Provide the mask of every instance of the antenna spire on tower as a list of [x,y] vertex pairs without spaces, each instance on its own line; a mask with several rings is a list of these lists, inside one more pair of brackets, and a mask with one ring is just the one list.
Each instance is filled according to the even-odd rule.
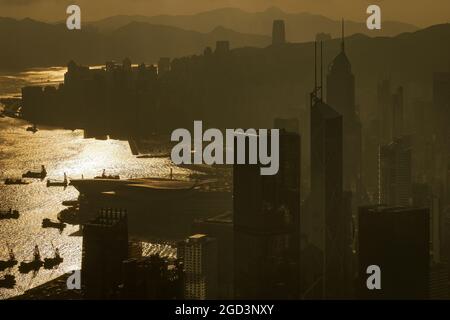
[[345,35],[345,31],[344,20],[342,17],[342,25],[341,42],[341,48],[343,53],[345,50],[345,39],[344,41]]

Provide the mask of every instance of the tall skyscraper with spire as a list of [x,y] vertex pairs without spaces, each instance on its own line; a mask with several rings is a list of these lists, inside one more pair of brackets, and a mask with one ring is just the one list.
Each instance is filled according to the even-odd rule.
[[345,45],[345,40],[344,21],[342,21],[342,33],[341,50],[330,65],[327,77],[327,103],[335,108],[343,117],[343,161],[344,189],[350,191],[354,194],[353,198],[357,203],[362,195],[361,169],[362,155],[362,130],[359,116],[356,110],[355,95],[355,78],[352,72],[352,67],[347,55]]

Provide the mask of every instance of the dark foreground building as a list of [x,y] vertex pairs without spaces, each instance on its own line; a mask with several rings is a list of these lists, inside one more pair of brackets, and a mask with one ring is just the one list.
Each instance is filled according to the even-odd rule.
[[263,176],[260,172],[260,165],[234,165],[234,180],[233,184],[234,206],[233,220],[234,238],[234,290],[236,299],[298,299],[299,293],[300,213],[300,136],[296,133],[280,130],[280,166],[277,175]]
[[100,210],[98,217],[91,221],[83,225],[82,273],[81,277],[86,299],[105,299],[116,297],[118,287],[122,280],[122,262],[128,258],[128,238],[127,215],[125,211],[109,209]]
[[[425,209],[409,207],[368,206],[359,208],[359,277],[358,290],[360,299],[428,299],[429,293],[430,261],[429,234],[429,210]],[[379,266],[381,274],[381,289],[368,290],[366,282],[370,274],[367,274],[367,268],[373,265]]]

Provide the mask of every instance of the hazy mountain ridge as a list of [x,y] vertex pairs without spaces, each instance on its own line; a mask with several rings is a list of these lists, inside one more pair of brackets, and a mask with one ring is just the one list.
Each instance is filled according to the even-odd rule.
[[0,69],[15,69],[45,66],[65,65],[69,60],[73,59],[84,64],[102,64],[108,60],[120,60],[128,56],[135,62],[155,63],[161,56],[176,57],[202,53],[206,46],[214,46],[217,40],[229,40],[232,47],[243,46],[252,46],[263,47],[270,44],[271,40],[268,36],[242,34],[225,28],[219,27],[208,33],[184,30],[176,27],[150,24],[141,22],[131,22],[115,30],[104,32],[100,32],[94,28],[87,26],[81,30],[69,31],[64,24],[49,24],[30,19],[18,20],[7,18],[0,18]]
[[[261,12],[252,13],[233,8],[226,8],[209,11],[191,15],[183,15],[173,16],[169,15],[147,16],[128,16],[124,15],[112,17],[89,23],[101,31],[108,31],[116,29],[132,21],[137,21],[155,24],[175,26],[184,29],[202,32],[208,32],[214,29],[217,25],[221,25],[227,28],[232,29],[238,32],[252,34],[271,35],[273,19],[281,19],[285,20],[286,26],[287,40],[293,42],[301,42],[310,41],[315,38],[316,33],[322,32],[329,33],[334,37],[340,36],[341,28],[341,22],[319,15],[308,13],[286,13],[275,7],[273,7]],[[356,33],[362,33],[374,36],[393,36],[400,33],[414,31],[418,29],[416,26],[400,22],[390,21],[383,21],[382,30],[376,31],[372,31],[368,30],[365,23],[346,21],[346,33],[349,35]]]

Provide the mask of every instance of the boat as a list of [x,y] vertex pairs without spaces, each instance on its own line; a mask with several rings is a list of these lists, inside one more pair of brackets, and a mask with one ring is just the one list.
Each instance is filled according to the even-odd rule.
[[7,185],[26,185],[30,183],[26,181],[23,181],[25,180],[19,178],[19,179],[6,178],[4,184]]
[[53,181],[49,179],[47,181],[47,187],[62,187],[66,188],[69,184],[66,174],[65,172],[64,174],[64,180],[62,181]]
[[79,211],[80,210],[75,207],[69,207],[59,212],[57,216],[58,221],[62,223],[64,223],[72,225],[79,225],[81,222]]
[[53,228],[57,229],[62,230],[66,227],[66,224],[61,222],[55,222],[47,218],[44,218],[42,222],[42,228]]
[[79,205],[79,201],[77,200],[66,200],[62,202],[62,205],[69,207],[75,207]]
[[19,272],[22,273],[28,273],[32,271],[37,272],[43,266],[43,262],[41,259],[40,252],[38,246],[36,245],[34,249],[33,257],[33,261],[26,261],[22,262],[19,266]]
[[9,252],[9,259],[7,260],[0,260],[0,271],[3,271],[10,268],[14,267],[18,262],[15,257],[14,253],[12,249],[10,249]]
[[101,176],[95,176],[94,179],[107,179],[116,180],[120,179],[120,176],[118,175],[106,175],[106,171],[104,168]]
[[27,127],[26,131],[36,133],[38,130],[36,124],[32,125],[34,126]]
[[6,275],[2,278],[0,278],[0,288],[8,289],[12,289],[15,287],[16,283],[15,276],[13,275]]
[[44,269],[52,269],[58,266],[63,262],[63,258],[60,255],[59,250],[57,247],[54,251],[54,257],[50,258],[45,258],[44,261]]
[[12,210],[11,208],[8,210],[4,211],[0,211],[0,220],[13,219],[18,219],[20,216],[20,214],[18,210]]
[[22,175],[22,178],[28,178],[43,179],[47,176],[47,172],[44,165],[41,166],[41,170],[40,172],[36,172],[30,171],[27,172]]

